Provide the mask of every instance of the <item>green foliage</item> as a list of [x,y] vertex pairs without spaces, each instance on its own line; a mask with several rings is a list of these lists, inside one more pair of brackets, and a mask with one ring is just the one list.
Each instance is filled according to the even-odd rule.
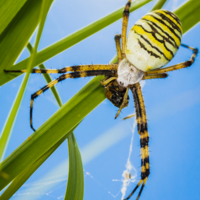
[[159,0],[152,9],[152,12],[154,10],[158,10],[162,8],[167,1],[168,0]]
[[70,134],[68,138],[69,159],[69,174],[68,179],[67,188],[64,200],[74,199],[72,200],[78,200],[83,199],[84,189],[84,179],[83,166],[81,160],[81,155],[77,144],[75,138],[74,134]]
[[10,199],[12,196],[25,182],[41,165],[60,145],[63,141],[64,142],[67,137],[65,136],[46,152],[37,160],[31,165],[28,167],[13,180],[13,181],[6,189],[0,197],[0,200]]
[[175,11],[174,12],[179,18],[182,24],[183,29],[183,33],[186,33],[188,31],[200,21],[200,1],[192,0],[190,0],[181,6]]
[[[84,180],[82,163],[79,149],[74,136],[72,132],[87,115],[106,98],[103,89],[100,84],[100,80],[104,77],[100,76],[94,78],[66,103],[62,106],[61,100],[55,88],[51,89],[58,103],[61,108],[52,116],[0,164],[0,188],[1,190],[11,183],[1,196],[0,199],[9,199],[35,171],[59,146],[68,137],[69,159],[69,175],[65,199],[83,199],[84,187]],[[40,68],[46,68],[42,63],[47,60],[70,47],[114,22],[122,17],[123,7],[105,17],[76,32],[37,53],[37,49],[44,24],[46,15],[53,1],[43,0],[13,0],[11,5],[10,1],[2,0],[0,3],[0,17],[1,21],[0,30],[0,86],[19,75],[4,74],[3,69],[23,69],[27,66],[28,73],[26,74],[3,129],[0,141],[0,158],[2,158],[9,140],[10,133],[25,90],[31,68],[37,66],[38,64]],[[181,20],[184,33],[190,29],[200,21],[200,1],[190,0],[175,11]],[[15,62],[26,45],[30,52],[30,57],[14,65]],[[131,12],[152,0],[137,0],[132,3]],[[34,47],[29,44],[29,40],[38,25],[39,24],[36,40]],[[152,10],[161,8],[167,0],[159,0]],[[51,81],[50,75],[44,74],[47,83]],[[116,57],[110,62],[117,62]]]

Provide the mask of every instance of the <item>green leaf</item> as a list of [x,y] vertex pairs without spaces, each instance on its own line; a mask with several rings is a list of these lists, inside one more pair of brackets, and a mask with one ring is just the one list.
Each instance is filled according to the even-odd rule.
[[8,141],[10,136],[11,130],[13,126],[14,121],[18,111],[22,98],[27,84],[29,75],[31,70],[32,70],[32,65],[37,48],[38,45],[46,17],[48,11],[52,2],[53,1],[47,1],[49,2],[45,4],[46,0],[43,0],[42,6],[41,9],[40,24],[38,32],[36,39],[36,43],[34,48],[33,50],[33,54],[31,54],[31,58],[29,61],[28,65],[27,72],[21,85],[19,91],[12,107],[5,124],[1,135],[0,142],[0,159],[1,161],[5,152]]
[[[52,147],[44,154],[30,166],[15,178],[11,184],[6,189],[0,197],[0,200],[10,199],[16,192],[27,180],[37,169],[41,166],[54,151],[65,141],[66,137],[67,136],[65,136]],[[73,135],[72,133],[71,135]]]
[[[109,25],[122,18],[122,14],[124,9],[124,7],[123,7],[93,23],[61,40],[37,53],[36,57],[34,61],[34,66],[36,66],[44,62],[54,56],[58,54],[72,46],[88,37],[104,28]],[[19,75],[4,74],[3,69],[25,69],[27,65],[29,58],[28,58],[11,67],[11,65],[6,66],[0,64],[1,69],[0,70],[0,85],[2,85]],[[132,12],[140,7],[153,0],[137,0],[132,3],[131,9],[130,7],[130,12]]]
[[198,23],[200,20],[200,1],[192,0],[190,0],[181,6],[175,11],[174,12],[179,18],[182,24],[183,29],[183,33],[185,33]]
[[28,0],[14,0],[10,1],[6,0],[1,0],[0,3],[0,33],[0,35],[12,20],[21,8],[25,3]]
[[168,0],[159,0],[152,9],[152,12],[154,10],[158,10],[162,8],[167,1]]
[[81,156],[74,134],[70,134],[68,138],[69,159],[69,172],[68,179],[67,188],[64,200],[71,200],[71,199],[75,200],[79,200],[83,199],[84,189],[84,178],[83,167],[82,163]]
[[[42,2],[41,0],[28,0],[13,19],[2,33],[0,36],[0,73],[4,73],[3,70],[12,66],[26,45],[27,45],[28,41],[36,28],[38,24],[39,15]],[[26,66],[27,68],[28,63],[27,61]]]

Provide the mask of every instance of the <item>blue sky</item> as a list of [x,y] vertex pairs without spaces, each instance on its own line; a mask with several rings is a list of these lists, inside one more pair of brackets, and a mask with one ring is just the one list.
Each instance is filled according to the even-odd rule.
[[[199,132],[200,94],[200,84],[199,80],[200,70],[200,60],[198,56],[191,68],[174,71],[170,73],[168,78],[164,80],[149,80],[144,83],[143,91],[147,114],[150,139],[150,161],[151,173],[141,198],[150,200],[161,199],[180,199],[184,200],[191,199],[195,200],[200,198],[199,185],[200,176],[198,172],[200,165],[198,158],[200,150],[199,142],[200,138]],[[82,154],[84,166],[85,182],[84,199],[88,200],[93,199],[97,200],[104,199],[121,199],[121,194],[118,194],[122,185],[122,181],[113,181],[113,179],[121,180],[123,171],[128,157],[131,138],[134,130],[133,150],[130,160],[136,171],[132,170],[132,174],[137,173],[136,181],[128,187],[127,195],[131,191],[140,179],[140,155],[139,136],[133,126],[135,118],[124,121],[120,119],[134,112],[131,92],[131,98],[129,107],[124,109],[118,119],[114,120],[117,109],[107,99],[102,103],[84,119],[75,131],[76,138]],[[55,0],[48,15],[39,48],[42,49],[106,15],[125,5],[126,0],[76,1]],[[39,169],[12,198],[13,200],[20,199],[63,199],[66,187],[68,167],[68,149],[66,141],[60,147]],[[59,68],[72,65],[98,63],[107,64],[116,53],[114,39],[114,35],[121,32],[121,19],[113,24],[44,63],[47,68]],[[15,123],[5,157],[20,145],[32,132],[29,126],[29,107],[31,94],[46,84],[42,75],[31,75],[27,89]],[[49,90],[35,100],[34,115],[34,123],[37,128],[46,121],[58,108],[53,96]],[[0,129],[2,129],[23,77],[23,75],[0,88],[0,105],[1,103]],[[63,102],[68,100],[88,82],[91,78],[67,80],[56,86]],[[182,43],[200,48],[199,36],[200,26],[198,25],[183,36]],[[135,22],[153,7],[155,0],[132,14],[131,13],[128,29],[132,27]],[[169,64],[170,65],[185,61],[190,58],[192,52],[181,47],[176,56]],[[184,1],[177,1],[169,0],[164,8],[173,11]],[[20,57],[18,61],[22,60],[29,55],[26,49]],[[56,74],[51,77],[56,78]],[[135,195],[132,199],[136,199]]]

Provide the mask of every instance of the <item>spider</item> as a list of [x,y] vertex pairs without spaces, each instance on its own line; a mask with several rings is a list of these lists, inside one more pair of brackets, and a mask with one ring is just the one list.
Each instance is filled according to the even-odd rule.
[[[183,44],[181,44],[182,30],[181,22],[175,14],[166,10],[158,10],[148,13],[135,23],[126,38],[129,14],[129,10],[132,0],[129,0],[125,6],[123,14],[122,31],[121,35],[116,34],[115,39],[118,59],[118,63],[103,65],[99,64],[89,65],[80,65],[67,67],[60,69],[33,69],[32,73],[62,73],[62,75],[31,95],[30,116],[30,125],[33,130],[32,116],[33,102],[35,98],[59,82],[69,78],[77,78],[81,77],[105,75],[105,79],[101,80],[101,84],[104,88],[106,97],[119,109],[115,117],[117,118],[121,110],[128,105],[129,101],[128,91],[131,89],[133,96],[136,114],[138,132],[140,136],[141,158],[141,178],[140,180],[126,200],[130,198],[140,186],[142,184],[136,200],[139,199],[150,173],[149,156],[148,144],[149,142],[149,136],[147,128],[147,120],[144,101],[139,81],[145,79],[165,78],[168,76],[167,72],[188,67],[192,65],[198,52],[198,50]],[[180,46],[180,45],[193,51],[191,58],[188,61],[168,67],[162,68],[164,66],[173,58]],[[5,72],[26,72],[26,70],[5,70]],[[70,71],[73,73],[65,73]]]

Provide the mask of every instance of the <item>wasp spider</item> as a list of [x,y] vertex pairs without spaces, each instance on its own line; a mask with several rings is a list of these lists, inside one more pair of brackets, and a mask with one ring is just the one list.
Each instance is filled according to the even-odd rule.
[[[129,89],[132,91],[136,113],[138,132],[140,136],[141,156],[141,179],[129,196],[125,199],[129,199],[139,187],[142,183],[137,199],[139,199],[150,173],[149,156],[149,152],[148,148],[149,138],[147,127],[147,120],[144,102],[142,92],[139,81],[145,79],[165,78],[168,76],[167,72],[188,67],[192,65],[197,54],[198,50],[189,46],[181,44],[182,30],[181,22],[175,14],[166,10],[158,10],[148,13],[134,24],[127,37],[126,36],[129,14],[129,10],[132,0],[128,0],[123,13],[122,34],[115,36],[116,50],[117,48],[118,63],[114,64],[100,65],[82,65],[66,67],[59,70],[55,69],[50,70],[40,69],[33,69],[32,73],[62,73],[62,75],[31,95],[30,116],[30,126],[35,131],[32,122],[32,111],[34,99],[47,90],[59,82],[69,78],[75,78],[91,76],[105,75],[105,78],[100,82],[105,89],[105,95],[113,104],[119,108],[115,118],[117,117],[122,109],[128,105],[129,98],[128,93]],[[189,60],[169,67],[161,68],[164,66],[174,57],[180,45],[190,49],[194,52]],[[13,70],[5,72],[24,72],[27,70]]]

